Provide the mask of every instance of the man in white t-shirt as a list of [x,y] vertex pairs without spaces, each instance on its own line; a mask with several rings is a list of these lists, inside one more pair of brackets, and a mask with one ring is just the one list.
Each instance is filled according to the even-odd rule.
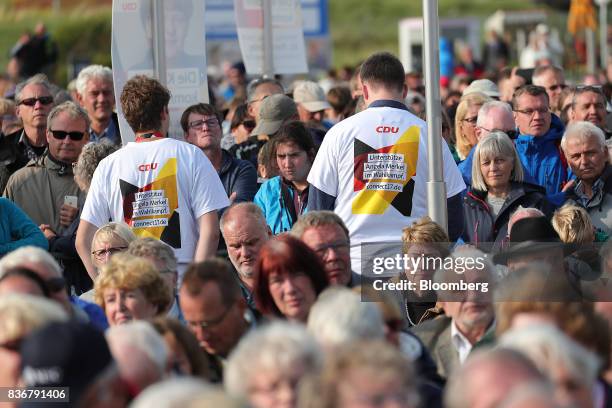
[[[390,53],[375,53],[362,64],[360,72],[364,100],[368,108],[335,125],[326,135],[316,157],[308,177],[310,185],[309,210],[333,210],[342,218],[350,232],[351,252],[351,261],[357,273],[365,273],[361,269],[361,244],[392,241],[397,243],[401,241],[402,229],[415,220],[427,214],[426,184],[428,171],[427,158],[427,130],[426,123],[409,112],[403,101],[408,91],[404,81],[404,70],[400,61]],[[443,142],[444,179],[446,184],[449,219],[449,235],[453,241],[461,234],[463,227],[463,213],[461,193],[465,186],[447,145]]]
[[101,161],[94,174],[82,214],[76,240],[77,249],[92,279],[97,274],[91,262],[91,241],[96,230],[109,221],[123,222],[129,225],[138,237],[156,237],[173,248],[179,263],[179,275],[191,261],[199,262],[214,255],[218,244],[219,232],[217,211],[229,205],[229,200],[214,168],[201,150],[195,146],[166,137],[169,123],[168,103],[170,99],[169,91],[157,81],[145,76],[135,76],[124,85],[120,100],[126,120],[135,133],[136,141],[130,143]]

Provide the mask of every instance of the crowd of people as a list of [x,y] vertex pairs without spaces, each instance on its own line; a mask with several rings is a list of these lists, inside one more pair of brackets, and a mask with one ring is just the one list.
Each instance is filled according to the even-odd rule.
[[[544,64],[529,71],[508,67],[491,76],[462,64],[462,73],[442,83],[442,152],[448,226],[438,225],[427,216],[428,148],[424,87],[420,72],[407,72],[394,54],[374,53],[355,70],[320,81],[300,80],[288,85],[273,77],[248,80],[241,62],[228,67],[225,80],[211,82],[212,102],[188,106],[180,118],[184,141],[168,138],[170,93],[159,81],[140,74],[129,79],[117,99],[136,140],[122,144],[115,108],[112,69],[94,64],[79,72],[73,97],[39,73],[24,78],[0,104],[2,124],[0,143],[0,331],[0,387],[69,387],[66,406],[99,407],[483,407],[566,407],[595,408],[612,406],[611,327],[612,293],[607,286],[612,272],[612,170],[609,153],[612,77],[590,75],[588,83],[566,81],[562,67]],[[28,404],[22,396],[8,402]]]

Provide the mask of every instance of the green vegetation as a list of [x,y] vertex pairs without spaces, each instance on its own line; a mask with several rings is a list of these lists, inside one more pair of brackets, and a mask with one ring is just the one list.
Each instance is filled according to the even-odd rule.
[[[346,64],[354,65],[374,51],[385,50],[398,53],[398,23],[402,18],[417,17],[422,15],[422,0],[329,0],[330,26],[334,47],[333,51],[334,65],[339,66]],[[525,10],[539,8],[530,0],[499,1],[483,0],[439,0],[439,11],[441,18],[447,17],[476,16],[484,20],[500,8],[507,10]]]
[[9,58],[9,51],[24,32],[32,31],[35,25],[41,21],[45,23],[49,32],[58,45],[59,53],[57,68],[53,79],[64,86],[67,81],[67,67],[70,62],[84,60],[107,65],[111,63],[110,47],[111,25],[111,12],[109,7],[101,8],[95,8],[80,6],[68,11],[63,11],[61,15],[57,15],[48,10],[15,10],[4,3],[0,5],[0,51],[0,72],[4,71]]

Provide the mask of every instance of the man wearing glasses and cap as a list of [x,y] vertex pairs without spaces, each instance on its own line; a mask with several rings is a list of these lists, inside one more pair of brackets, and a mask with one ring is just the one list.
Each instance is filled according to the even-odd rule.
[[30,160],[40,158],[46,150],[47,144],[46,132],[47,116],[53,106],[53,97],[50,90],[50,84],[44,74],[38,74],[17,85],[15,94],[16,104],[16,114],[23,123],[24,128],[0,138],[0,164],[3,168],[3,176],[0,176],[0,188],[3,192],[9,176],[27,164]]
[[[20,207],[44,231],[49,229],[60,236],[71,224],[78,212],[79,203],[83,202],[83,196],[74,179],[72,171],[72,164],[76,162],[83,146],[88,142],[88,134],[89,118],[83,110],[72,102],[66,102],[52,109],[46,121],[46,139],[48,146],[48,152],[43,157],[31,161],[23,168],[19,170],[10,177],[5,190],[4,195]],[[36,110],[40,103],[36,102]]]

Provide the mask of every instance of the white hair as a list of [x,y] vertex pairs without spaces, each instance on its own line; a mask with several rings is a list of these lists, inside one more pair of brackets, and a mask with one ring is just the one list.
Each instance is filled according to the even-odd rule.
[[562,366],[573,379],[589,388],[593,386],[597,377],[600,364],[596,355],[589,351],[552,325],[533,325],[528,327],[512,330],[506,333],[499,339],[498,344],[503,347],[511,348],[523,353],[534,362],[534,363],[542,372],[550,375],[556,367]]
[[545,217],[545,214],[540,210],[536,208],[532,207],[524,207],[520,206],[510,215],[508,223],[508,233],[509,235],[517,217],[523,214],[527,214],[527,216],[520,218],[537,217]]
[[83,96],[86,92],[87,84],[91,79],[97,78],[101,79],[112,84],[113,82],[113,77],[112,70],[108,67],[100,65],[90,65],[80,71],[76,80],[76,89],[79,94]]
[[26,246],[11,252],[5,256],[0,261],[0,277],[2,277],[7,270],[11,269],[21,267],[28,263],[41,265],[51,272],[54,276],[62,276],[62,269],[56,260],[46,251],[40,248],[32,246]]
[[151,407],[164,408],[182,408],[191,402],[193,398],[214,388],[213,386],[199,379],[192,377],[180,377],[163,381],[152,385],[148,387],[130,404],[130,408],[147,408]]
[[360,340],[371,340],[384,338],[385,324],[379,307],[374,303],[361,301],[359,294],[343,287],[331,287],[322,293],[312,307],[309,314],[307,328],[323,346],[332,348],[351,341]]
[[482,126],[487,117],[493,109],[498,109],[509,115],[510,118],[513,118],[513,114],[511,106],[506,102],[496,100],[492,100],[482,105],[478,112],[477,119],[477,123],[476,121],[477,126]]
[[300,324],[278,321],[252,331],[242,339],[229,357],[224,374],[224,385],[229,394],[239,398],[245,398],[253,380],[262,372],[282,373],[288,372],[292,367],[301,366],[305,368],[305,373],[309,373],[322,368],[322,352],[313,336]]
[[157,332],[149,322],[141,320],[137,320],[126,324],[113,326],[108,329],[105,334],[108,342],[112,350],[126,347],[130,347],[141,351],[151,360],[159,370],[162,375],[165,371],[168,352],[165,342],[161,335]]
[[41,297],[27,294],[8,294],[0,297],[0,343],[19,338],[40,327],[51,322],[60,322],[67,321],[69,317],[65,309],[60,306],[57,302]]
[[561,141],[561,147],[565,152],[569,139],[577,138],[582,141],[585,141],[590,138],[595,138],[603,151],[606,151],[606,142],[604,133],[600,128],[589,122],[583,121],[575,122],[569,124],[566,129]]
[[527,405],[532,406],[549,407],[557,408],[560,407],[554,400],[554,390],[551,385],[541,382],[537,382],[519,386],[514,390],[511,391],[497,406],[500,408],[508,408],[521,407]]

